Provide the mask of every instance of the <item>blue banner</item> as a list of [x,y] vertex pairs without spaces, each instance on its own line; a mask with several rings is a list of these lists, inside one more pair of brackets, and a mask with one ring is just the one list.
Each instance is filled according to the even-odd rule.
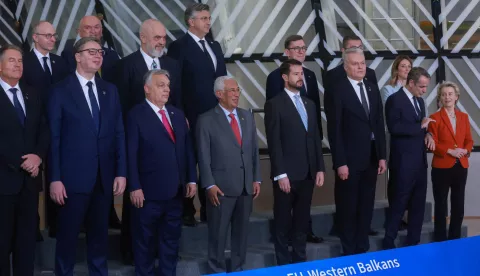
[[271,275],[280,276],[335,276],[368,275],[375,273],[371,276],[394,275],[402,275],[415,276],[419,275],[452,276],[457,276],[480,275],[480,236],[451,241],[441,242],[369,253],[302,263],[267,268],[234,273],[228,275],[249,276]]

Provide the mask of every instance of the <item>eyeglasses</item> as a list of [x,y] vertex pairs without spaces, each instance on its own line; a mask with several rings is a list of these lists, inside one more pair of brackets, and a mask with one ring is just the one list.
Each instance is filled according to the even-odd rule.
[[58,39],[59,35],[58,37],[58,34],[54,33],[55,34],[44,34],[36,33],[36,35],[40,35],[45,36],[46,39],[51,39],[53,37],[56,39]]
[[240,88],[234,89],[236,88],[231,88],[233,89],[224,90],[225,92],[236,93],[240,94],[242,93],[242,89]]
[[293,50],[298,53],[300,53],[302,51],[306,51],[307,49],[307,47],[305,46],[301,47],[297,46],[297,47],[290,48],[286,48],[289,50]]
[[88,48],[90,49],[86,49],[78,51],[77,53],[82,53],[80,52],[88,51],[88,52],[91,56],[95,56],[98,52],[101,56],[104,56],[105,55],[105,51],[102,49]]

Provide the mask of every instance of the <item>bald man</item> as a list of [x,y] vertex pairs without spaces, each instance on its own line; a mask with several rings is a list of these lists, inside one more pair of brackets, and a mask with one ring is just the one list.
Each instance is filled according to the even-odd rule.
[[[100,20],[95,16],[86,16],[81,19],[78,27],[77,32],[80,38],[91,37],[95,38],[100,41],[102,41],[103,33],[102,25]],[[97,74],[97,77],[100,77],[105,80],[111,82],[115,79],[115,75],[113,69],[116,64],[120,59],[117,52],[111,49],[107,48],[102,45],[102,47],[105,52],[103,59],[103,63],[101,69]],[[73,44],[66,45],[61,55],[64,58],[68,65],[69,71],[73,73],[76,68],[76,63],[74,58],[73,49]]]
[[[120,68],[121,72],[117,76],[117,83],[123,108],[123,114],[126,115],[131,108],[137,104],[145,102],[144,83],[144,76],[149,70],[162,69],[169,72],[170,90],[170,95],[169,104],[181,108],[180,68],[177,62],[164,54],[164,50],[166,42],[166,30],[163,24],[159,21],[155,19],[148,19],[142,23],[139,32],[139,36],[141,43],[140,49],[126,57],[122,61]],[[132,264],[132,249],[130,225],[130,207],[128,192],[124,196],[124,206],[122,216],[122,249],[124,262],[127,264]]]

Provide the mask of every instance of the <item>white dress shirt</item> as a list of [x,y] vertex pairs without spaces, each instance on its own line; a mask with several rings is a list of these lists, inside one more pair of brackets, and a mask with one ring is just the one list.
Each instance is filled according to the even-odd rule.
[[42,54],[34,47],[33,50],[43,69],[45,70],[44,66],[43,68],[44,63],[43,61],[43,57],[47,57],[47,65],[52,73],[53,74],[51,63],[51,61],[49,53],[48,52],[45,56]]
[[79,74],[77,70],[75,73],[79,81],[81,86],[86,100],[89,108],[92,114],[92,107],[90,102],[90,98],[88,94],[88,89],[87,83],[90,81],[93,83],[92,87],[99,109],[101,108],[99,103],[98,94],[95,81],[95,77],[94,77],[90,80],[89,80],[88,80]]
[[159,59],[158,57],[154,58],[150,57],[147,53],[144,52],[142,48],[140,48],[140,51],[146,63],[148,70],[150,70],[155,69],[151,66],[154,60],[157,65],[157,69],[161,69]]
[[367,105],[370,111],[370,105],[368,95],[366,91],[367,88],[366,88],[364,83],[363,80],[361,81],[354,80],[348,77],[347,77],[355,91],[356,94],[361,104],[362,100],[361,99],[361,95],[360,86],[357,84],[361,82],[363,85],[364,95],[366,99],[367,103]]
[[216,70],[217,66],[217,60],[215,55],[209,44],[210,43],[203,38],[201,39],[191,32],[189,31],[186,32],[197,42],[197,44],[203,52],[203,49],[202,44],[198,41],[203,40],[205,41],[205,46],[209,54],[213,61],[215,70]]
[[9,89],[14,88],[18,89],[17,90],[17,97],[23,110],[26,116],[25,102],[24,101],[23,94],[20,88],[18,83],[14,86],[13,87],[8,84],[5,82],[0,77],[0,84],[13,106],[14,104],[14,100],[12,92],[9,91]]
[[229,114],[233,113],[237,121],[239,128],[240,133],[240,137],[242,137],[242,131],[239,117],[237,113],[237,110],[235,109],[231,112],[226,109],[220,104],[219,105],[224,112],[230,125],[232,119],[230,118]]
[[[412,105],[416,114],[420,116],[422,114],[418,114],[416,109],[415,107],[415,103],[413,99],[414,95],[405,87],[404,86],[404,91]],[[417,98],[418,107],[420,111],[423,109],[420,107],[420,103]]]

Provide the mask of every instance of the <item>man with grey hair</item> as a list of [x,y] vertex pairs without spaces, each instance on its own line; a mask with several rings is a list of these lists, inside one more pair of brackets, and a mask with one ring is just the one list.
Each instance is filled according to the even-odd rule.
[[328,107],[326,109],[328,134],[333,161],[333,168],[336,172],[335,189],[335,198],[337,217],[336,225],[342,245],[344,255],[349,255],[367,252],[369,248],[369,234],[374,205],[377,175],[385,173],[386,167],[386,149],[383,110],[379,89],[377,83],[372,83],[365,78],[366,66],[363,50],[356,47],[344,49],[342,56],[346,77],[330,84]]
[[260,193],[260,169],[255,121],[252,113],[238,107],[241,91],[235,78],[223,76],[217,78],[214,84],[215,94],[219,101],[217,106],[199,116],[196,129],[197,154],[202,188],[206,189],[207,197],[206,205],[208,221],[208,265],[212,273],[226,272],[225,248],[229,226],[231,225],[231,272],[244,270],[248,240],[249,222],[253,201]]
[[182,212],[183,198],[193,198],[196,192],[196,165],[190,131],[183,112],[179,109],[167,104],[170,92],[170,83],[168,71],[156,69],[150,71],[146,74],[144,84],[145,100],[132,108],[127,117],[127,144],[129,185],[128,189],[132,206],[132,230],[135,267],[137,275],[153,275],[155,264],[155,259],[159,258],[158,275],[176,275],[176,266],[178,258],[179,243],[182,227]]
[[[214,81],[218,77],[227,75],[226,67],[221,47],[219,43],[206,36],[209,34],[211,25],[211,18],[208,4],[195,3],[187,7],[185,14],[185,21],[188,27],[188,32],[170,45],[168,55],[175,59],[179,62],[182,69],[182,84],[183,108],[192,129],[195,129],[198,116],[203,113],[215,107],[219,103],[212,91],[214,90]],[[196,211],[192,200],[186,200],[184,206],[184,224],[188,226],[196,226],[196,221],[194,217]],[[199,198],[201,203],[200,216],[202,222],[207,220],[205,205],[205,198],[204,189],[199,189]]]
[[[139,37],[141,42],[140,49],[124,58],[120,67],[121,70],[116,79],[124,114],[126,115],[131,108],[137,104],[145,102],[144,83],[143,77],[149,70],[160,69],[169,71],[170,90],[168,103],[173,105],[182,109],[181,104],[181,77],[180,68],[177,61],[163,54],[166,41],[166,30],[163,24],[159,21],[155,19],[147,19],[141,24]],[[124,207],[122,210],[122,248],[123,260],[125,264],[132,264],[133,260],[131,236],[130,210],[131,206],[127,192],[124,195]]]

